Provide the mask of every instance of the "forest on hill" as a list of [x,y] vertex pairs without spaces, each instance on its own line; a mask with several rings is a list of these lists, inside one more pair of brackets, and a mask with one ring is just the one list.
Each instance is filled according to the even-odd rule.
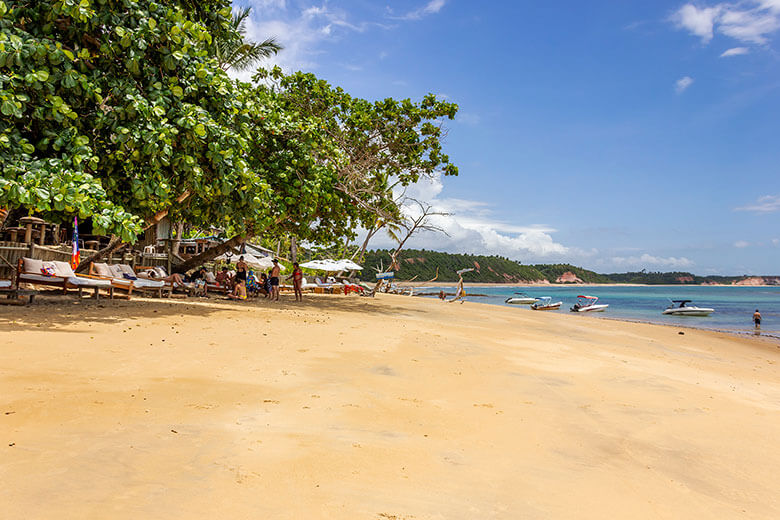
[[[746,276],[701,276],[686,272],[649,272],[645,271],[620,273],[602,274],[569,264],[543,264],[525,265],[501,256],[491,256],[447,253],[434,251],[409,249],[402,252],[399,258],[399,265],[392,269],[400,281],[427,281],[435,279],[442,282],[455,282],[459,279],[456,271],[467,268],[476,269],[464,275],[464,281],[483,283],[599,283],[618,283],[651,285],[708,284],[721,284],[728,285],[750,278]],[[375,273],[386,269],[390,263],[390,250],[374,250],[366,252],[362,264],[364,268],[361,274],[362,280],[370,281],[375,279]],[[771,284],[778,282],[778,276],[765,277],[764,283]]]
[[[411,280],[420,281],[432,280],[435,276],[437,281],[454,282],[458,280],[457,270],[468,268],[476,269],[464,275],[464,281],[491,283],[520,283],[549,281],[555,282],[566,273],[571,273],[583,283],[610,283],[609,279],[603,275],[567,264],[550,264],[524,265],[516,261],[496,255],[491,256],[447,253],[424,250],[410,250],[403,251],[399,259],[399,264],[395,270],[396,278],[403,281]],[[361,276],[365,280],[373,280],[376,272],[385,268],[390,264],[390,250],[373,250],[366,253],[363,262],[364,269]]]

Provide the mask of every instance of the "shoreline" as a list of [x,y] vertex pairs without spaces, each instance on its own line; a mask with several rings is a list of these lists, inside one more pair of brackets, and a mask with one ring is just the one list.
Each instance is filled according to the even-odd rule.
[[[629,284],[611,283],[607,284],[587,283],[580,284],[570,283],[547,283],[531,284],[527,283],[479,282],[464,282],[464,287],[523,287],[527,288],[552,287],[776,287],[780,290],[780,285],[765,284],[761,285],[712,284]],[[449,282],[444,282],[436,281],[427,283],[421,282],[395,281],[400,287],[453,287],[457,285],[457,281]]]

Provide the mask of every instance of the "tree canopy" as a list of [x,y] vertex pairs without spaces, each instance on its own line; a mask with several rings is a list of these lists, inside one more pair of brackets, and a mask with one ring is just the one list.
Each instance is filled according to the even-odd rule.
[[241,36],[228,0],[25,0],[0,2],[0,207],[21,207],[52,220],[91,217],[97,232],[114,233],[131,243],[149,220],[162,212],[197,227],[215,225],[234,235],[262,232],[290,233],[304,240],[327,241],[351,235],[359,224],[371,224],[378,214],[398,214],[390,193],[394,183],[407,184],[433,172],[458,173],[441,148],[441,119],[454,117],[458,106],[427,96],[420,102],[388,100],[373,102],[355,98],[308,73],[284,74],[278,69],[259,73],[254,86],[228,77],[219,58],[226,42],[235,44]]

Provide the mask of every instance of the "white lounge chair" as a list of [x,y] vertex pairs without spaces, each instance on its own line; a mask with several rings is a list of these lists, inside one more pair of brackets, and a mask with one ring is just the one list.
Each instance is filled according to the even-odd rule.
[[99,300],[99,292],[101,288],[109,292],[109,297],[113,299],[113,287],[110,281],[75,275],[69,263],[56,261],[44,261],[25,257],[19,260],[17,283],[24,283],[54,287],[61,287],[64,294],[69,289],[78,289],[81,298],[83,289],[94,289],[94,298]]
[[129,296],[134,290],[144,292],[156,293],[161,298],[165,284],[162,280],[151,280],[138,277],[130,265],[124,264],[111,264],[93,262],[90,266],[89,274],[92,277],[109,280],[115,288],[127,291]]

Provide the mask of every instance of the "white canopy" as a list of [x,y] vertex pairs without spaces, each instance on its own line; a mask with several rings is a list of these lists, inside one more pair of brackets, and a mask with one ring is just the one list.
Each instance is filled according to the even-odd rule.
[[333,260],[329,259],[325,259],[323,260],[315,260],[300,264],[300,268],[301,267],[313,270],[330,271],[339,271],[344,269]]
[[362,270],[362,267],[348,259],[344,259],[336,261],[329,259],[325,259],[321,260],[315,260],[300,264],[301,267],[313,270],[317,270],[331,272],[354,270]]
[[[243,256],[245,263],[250,267],[258,269],[269,269],[273,266],[272,257],[261,257],[259,258],[249,253],[239,254],[233,254],[229,256],[226,254],[221,255],[215,259],[218,260],[235,263]],[[285,271],[285,267],[280,262],[279,266],[281,271]]]
[[353,261],[349,259],[343,259],[335,262],[340,265],[342,270],[362,270],[362,267]]

